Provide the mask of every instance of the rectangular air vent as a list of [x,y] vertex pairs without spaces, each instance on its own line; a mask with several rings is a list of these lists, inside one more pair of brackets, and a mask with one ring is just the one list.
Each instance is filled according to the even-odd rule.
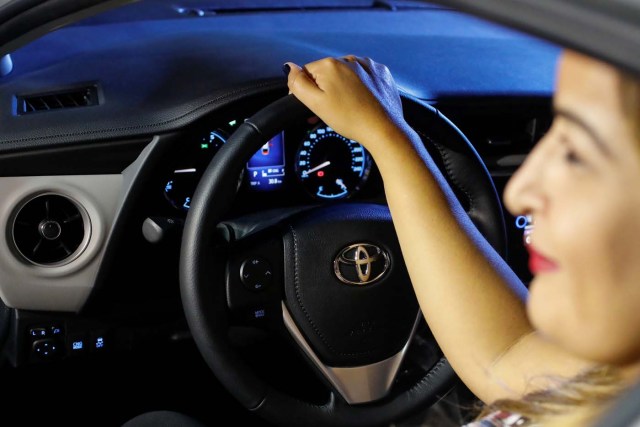
[[25,95],[17,96],[17,114],[22,115],[37,112],[97,105],[99,103],[97,86],[93,85],[84,87],[64,90],[39,94]]

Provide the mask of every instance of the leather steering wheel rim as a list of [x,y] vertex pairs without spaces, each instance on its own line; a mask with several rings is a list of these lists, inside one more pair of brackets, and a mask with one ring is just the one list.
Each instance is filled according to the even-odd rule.
[[[276,425],[367,426],[383,425],[406,416],[435,402],[437,398],[449,390],[457,376],[444,357],[412,387],[394,398],[362,405],[338,404],[335,398],[323,405],[312,404],[281,392],[264,381],[240,358],[227,337],[229,323],[226,304],[225,286],[215,284],[225,284],[225,261],[216,255],[213,242],[217,226],[235,197],[238,177],[247,161],[268,140],[288,125],[313,115],[294,95],[287,95],[264,108],[241,125],[217,154],[206,170],[194,194],[183,232],[180,259],[180,290],[186,318],[196,344],[206,362],[220,381],[243,406]],[[471,193],[471,210],[476,210],[476,219],[468,212],[480,230],[499,230],[487,238],[499,252],[505,249],[504,226],[499,200],[487,171],[471,144],[456,127],[431,106],[404,97],[403,101],[407,100],[440,125],[450,140],[445,146],[446,154],[441,157],[443,168],[457,171],[471,162],[485,184],[480,191],[468,187],[477,184],[478,176],[467,177],[467,188],[460,193]],[[459,187],[465,176],[453,177],[449,182]],[[455,155],[461,155],[456,167]]]

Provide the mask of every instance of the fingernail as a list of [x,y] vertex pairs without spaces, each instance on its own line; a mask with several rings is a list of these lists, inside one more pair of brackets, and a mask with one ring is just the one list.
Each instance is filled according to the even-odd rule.
[[289,73],[291,68],[289,64],[285,63],[282,67],[283,73],[286,75],[284,76],[288,76]]

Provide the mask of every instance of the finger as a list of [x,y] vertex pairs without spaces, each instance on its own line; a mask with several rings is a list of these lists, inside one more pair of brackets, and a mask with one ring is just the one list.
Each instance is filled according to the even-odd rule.
[[380,75],[391,75],[391,73],[388,67],[382,63],[376,62],[370,58],[369,59],[368,57],[363,59],[368,65],[368,66],[371,71],[371,72],[376,73]]
[[309,73],[304,69],[298,65],[290,62],[284,64],[289,66],[288,80],[287,82],[290,93],[294,94],[297,98],[307,105],[319,96],[323,92],[317,85]]

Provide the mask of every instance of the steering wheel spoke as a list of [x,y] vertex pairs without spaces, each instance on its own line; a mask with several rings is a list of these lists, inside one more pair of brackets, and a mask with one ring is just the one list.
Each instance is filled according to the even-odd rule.
[[413,328],[404,345],[398,352],[383,360],[358,366],[336,367],[324,363],[306,340],[296,324],[283,301],[282,308],[284,321],[286,328],[313,366],[342,398],[347,403],[351,405],[371,403],[386,397],[391,388],[409,347],[421,318],[420,313],[417,317]]

